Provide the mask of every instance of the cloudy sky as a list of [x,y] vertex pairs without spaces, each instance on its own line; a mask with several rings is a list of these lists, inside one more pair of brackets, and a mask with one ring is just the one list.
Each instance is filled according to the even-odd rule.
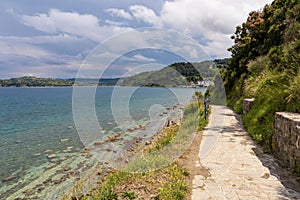
[[[63,0],[45,0],[41,1],[27,0],[0,0],[0,79],[30,75],[41,77],[55,77],[66,78],[75,77],[81,65],[99,45],[105,46],[105,52],[101,52],[109,57],[117,56],[111,49],[122,48],[126,45],[136,43],[143,44],[145,37],[149,41],[157,37],[167,41],[171,38],[160,37],[156,30],[153,34],[142,37],[132,34],[127,34],[144,27],[148,27],[172,30],[189,38],[199,45],[210,58],[222,58],[231,56],[227,50],[232,44],[230,37],[235,31],[235,27],[245,21],[250,11],[262,9],[265,4],[269,4],[273,0],[154,0]],[[106,77],[118,77],[128,73],[136,66],[162,66],[184,60],[180,55],[175,55],[169,43],[167,48],[162,45],[156,47],[156,49],[149,50],[151,42],[147,45],[134,45],[135,48],[142,47],[148,47],[148,49],[139,49],[124,53],[113,59],[113,68],[106,73]],[[181,48],[180,51],[186,51],[194,55],[195,60],[201,60],[205,59],[195,52],[194,47],[178,42],[176,49]],[[100,59],[106,59],[102,56],[97,61],[97,67],[103,70],[107,64]],[[176,36],[168,42],[177,43]],[[120,37],[127,42],[119,41]],[[113,48],[107,47],[108,42]],[[119,38],[114,36],[119,34]],[[109,40],[118,41],[118,43]],[[159,33],[167,33],[163,31]]]

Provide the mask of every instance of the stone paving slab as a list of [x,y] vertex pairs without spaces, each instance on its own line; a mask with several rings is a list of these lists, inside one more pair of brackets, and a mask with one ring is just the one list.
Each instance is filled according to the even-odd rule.
[[[206,128],[203,135],[202,143],[200,147],[199,154],[200,162],[196,163],[196,166],[199,165],[208,169],[211,176],[205,177],[198,175],[195,176],[193,182],[192,200],[213,199],[259,199],[300,199],[300,193],[286,187],[280,182],[278,178],[270,173],[269,168],[265,167],[257,155],[254,150],[258,148],[241,126],[232,110],[226,107],[220,106],[212,106],[212,112],[210,116],[210,122]],[[205,144],[208,143],[212,148],[208,150]]]

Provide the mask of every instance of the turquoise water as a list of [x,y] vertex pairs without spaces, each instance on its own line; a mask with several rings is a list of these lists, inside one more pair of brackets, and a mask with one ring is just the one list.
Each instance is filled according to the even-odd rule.
[[[42,181],[41,177],[45,174],[45,180],[49,171],[54,166],[52,160],[47,157],[50,153],[54,154],[62,159],[55,166],[62,165],[65,161],[70,166],[74,163],[79,166],[78,162],[79,153],[84,147],[78,135],[73,118],[72,107],[72,87],[66,87],[64,88],[0,88],[0,181],[0,195],[1,199],[9,197],[12,194],[25,187],[34,181]],[[149,111],[155,105],[159,105],[163,107],[170,107],[176,104],[184,104],[189,101],[193,92],[192,89],[175,89],[176,95],[171,90],[162,88],[131,88],[123,87],[118,89],[120,101],[122,101],[122,95],[130,91],[134,91],[130,97],[129,106],[130,118],[123,121],[119,119],[118,123],[115,123],[115,117],[112,111],[112,106],[111,97],[115,87],[98,87],[95,97],[95,111],[102,133],[110,134],[114,130],[120,129],[121,123],[137,124],[137,122],[146,124],[150,120]],[[55,174],[60,173],[57,169]]]

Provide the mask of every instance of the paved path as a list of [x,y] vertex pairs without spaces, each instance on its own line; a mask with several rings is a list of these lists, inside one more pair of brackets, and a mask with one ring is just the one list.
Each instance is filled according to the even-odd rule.
[[221,106],[212,106],[212,113],[210,117],[210,122],[204,132],[199,154],[200,160],[196,165],[207,168],[209,172],[208,176],[197,175],[194,177],[193,184],[192,200],[211,199],[259,199],[300,199],[300,194],[291,189],[288,189],[278,180],[277,175],[269,170],[272,167],[266,167],[265,161],[270,161],[271,157],[266,160],[261,149],[255,145],[248,135],[243,129],[236,118],[237,116],[228,108]]

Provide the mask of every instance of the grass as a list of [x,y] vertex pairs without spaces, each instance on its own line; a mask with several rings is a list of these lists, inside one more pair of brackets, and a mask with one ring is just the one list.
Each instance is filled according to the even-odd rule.
[[166,171],[169,180],[164,182],[162,186],[159,190],[159,196],[158,194],[159,199],[174,199],[179,200],[184,199],[185,195],[185,194],[187,191],[188,187],[184,177],[189,175],[186,170],[179,167],[178,165],[174,164],[168,168],[170,169]]
[[203,108],[203,104],[196,102],[194,102],[186,106],[184,113],[183,119],[181,122],[180,126],[177,125],[173,125],[169,127],[165,127],[157,137],[153,140],[152,145],[148,146],[144,149],[142,153],[137,153],[130,163],[123,170],[137,173],[154,170],[166,167],[187,151],[194,138],[195,133],[199,130],[200,125],[202,129],[208,121],[202,122],[203,117],[204,119],[203,112],[204,111],[200,112],[201,108]]
[[166,146],[172,142],[172,140],[175,136],[178,131],[179,127],[180,126],[176,126],[169,128],[165,128],[163,132],[164,132],[163,137],[159,138],[156,142],[153,148],[151,149],[149,149],[149,151],[153,151],[162,149]]
[[235,86],[228,96],[230,106],[238,113],[242,113],[242,102],[244,98],[255,98],[255,101],[250,111],[246,114],[242,115],[243,123],[246,129],[253,139],[265,147],[265,151],[270,152],[272,151],[272,138],[274,131],[274,123],[275,113],[284,111],[295,112],[300,112],[300,92],[299,88],[300,82],[300,74],[293,74],[290,70],[281,71],[270,69],[270,62],[269,57],[265,56],[266,57],[261,57],[255,61],[251,62],[248,67],[251,74],[244,82],[240,80],[235,83]]
[[103,200],[126,199],[136,199],[141,195],[145,197],[153,196],[157,199],[170,199],[179,200],[184,199],[188,186],[184,178],[190,174],[180,167],[175,162],[169,166],[165,168],[155,171],[143,173],[132,173],[116,172],[106,177],[100,185],[88,195],[88,199],[95,200]]
[[130,179],[134,178],[134,174],[132,174],[124,172],[119,171],[111,174],[109,176],[105,177],[103,181],[99,186],[99,187],[91,192],[89,196],[90,196],[89,199],[109,200],[118,199],[119,195],[114,189],[117,185],[122,184],[129,180]]
[[104,200],[123,199],[150,198],[164,200],[183,200],[188,190],[188,185],[187,178],[190,174],[187,170],[179,165],[175,160],[188,149],[189,145],[193,139],[193,133],[201,129],[207,124],[207,120],[204,120],[203,111],[203,103],[197,102],[197,101],[190,104],[185,108],[184,117],[180,125],[174,125],[164,128],[162,132],[153,140],[151,145],[145,147],[142,151],[142,156],[132,160],[124,169],[124,171],[117,171],[108,175],[98,184],[96,188],[91,191],[86,195],[79,198],[72,198],[75,199]]
[[122,193],[122,197],[128,200],[132,200],[137,198],[136,194],[133,192],[125,191]]

